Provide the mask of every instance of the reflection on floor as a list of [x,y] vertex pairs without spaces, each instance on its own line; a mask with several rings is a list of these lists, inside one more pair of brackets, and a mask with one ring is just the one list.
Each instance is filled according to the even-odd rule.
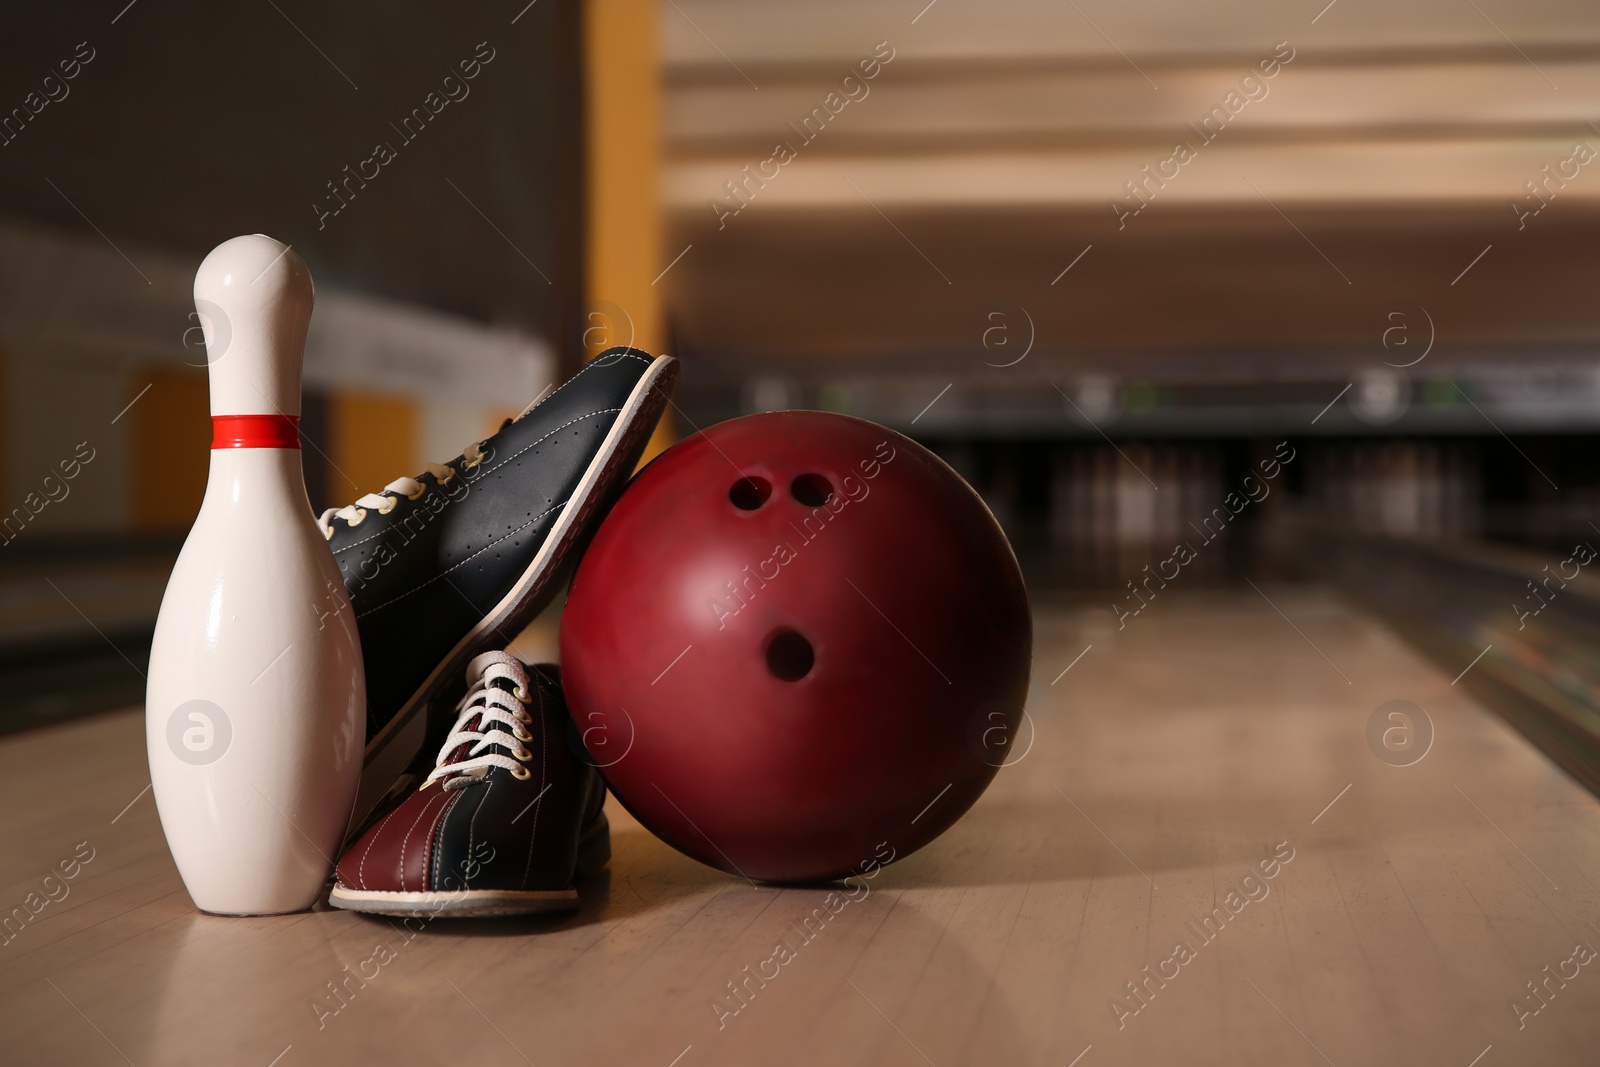
[[[748,885],[675,854],[614,808],[616,856],[608,873],[585,886],[582,912],[560,920],[429,924],[421,931],[333,910],[269,920],[198,916],[172,867],[148,793],[141,720],[134,711],[4,738],[0,802],[10,814],[0,862],[0,907],[14,910],[0,947],[0,1028],[15,1063],[310,1064],[471,1062],[485,1064],[980,1064],[1442,1064],[1592,1063],[1600,1028],[1600,807],[1520,737],[1375,621],[1318,588],[1263,585],[1261,591],[1165,592],[1121,631],[1104,606],[1041,608],[1030,713],[1034,743],[948,835],[886,870],[806,940],[797,931],[828,891]],[[1412,701],[1413,747],[1368,740],[1372,713],[1392,700]],[[781,939],[798,949],[775,973],[770,961]],[[64,860],[76,876],[44,880]]]

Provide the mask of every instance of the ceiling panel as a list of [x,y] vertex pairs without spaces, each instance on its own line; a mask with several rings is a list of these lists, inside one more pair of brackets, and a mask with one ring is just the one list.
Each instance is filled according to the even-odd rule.
[[[1285,361],[1375,351],[1389,310],[1425,307],[1439,321],[1439,360],[1497,350],[1592,347],[1600,337],[1595,241],[1600,229],[1600,9],[1592,3],[1421,2],[1399,5],[1243,3],[906,4],[771,5],[675,0],[662,10],[667,64],[665,198],[672,224],[666,285],[681,346],[733,366],[830,375],[848,363],[964,367],[980,356],[987,314],[1001,307],[1030,315],[1041,351],[1076,362],[1128,365],[1175,359],[1218,368],[1239,352]],[[890,41],[893,59],[810,137],[799,125],[877,41]],[[1245,78],[1274,48],[1293,57],[1268,81]],[[787,163],[767,163],[780,143],[793,153]],[[1228,122],[1199,128],[1219,104]],[[1193,158],[1169,163],[1181,142]]]

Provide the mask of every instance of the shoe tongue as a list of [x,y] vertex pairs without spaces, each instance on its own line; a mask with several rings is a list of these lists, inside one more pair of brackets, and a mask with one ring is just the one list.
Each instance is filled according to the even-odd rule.
[[[483,720],[484,706],[473,707],[474,714],[462,724],[462,728],[471,732],[489,733],[497,730],[508,733],[513,731],[503,722],[497,721],[485,724]],[[442,765],[447,766],[460,762],[470,757],[472,749],[476,743],[468,741],[461,744],[451,751]],[[493,683],[497,687],[511,690],[515,688],[515,684],[508,681],[505,685],[500,685],[500,679]]]
[[[469,757],[473,742],[463,742],[451,751],[440,765],[446,767],[461,762]],[[475,724],[469,722],[469,726],[475,727]]]

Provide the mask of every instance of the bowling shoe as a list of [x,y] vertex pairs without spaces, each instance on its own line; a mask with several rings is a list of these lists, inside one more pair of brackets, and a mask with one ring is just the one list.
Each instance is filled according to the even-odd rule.
[[500,916],[573,908],[579,903],[574,880],[603,866],[610,857],[609,828],[603,809],[606,789],[596,769],[576,757],[566,738],[570,723],[559,683],[559,668],[547,665],[529,667],[507,653],[491,651],[475,657],[467,668],[468,689],[434,767],[421,786],[366,830],[340,860],[329,902],[339,908],[385,915]]
[[426,711],[477,653],[507,646],[558,591],[562,575],[628,479],[667,403],[677,372],[676,360],[616,347],[595,357],[567,382],[448,464],[432,465],[415,478],[403,477],[345,507],[326,510],[320,520],[350,595],[364,655],[368,707],[365,763],[351,827],[359,829],[380,804],[416,783],[406,769],[448,727],[448,716],[437,713],[430,729]]

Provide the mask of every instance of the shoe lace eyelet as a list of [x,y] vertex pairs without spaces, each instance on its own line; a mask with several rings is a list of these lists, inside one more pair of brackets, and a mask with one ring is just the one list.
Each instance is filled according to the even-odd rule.
[[353,528],[360,525],[364,520],[368,513],[366,509],[361,508],[357,508],[355,512],[355,517],[351,519],[347,519],[347,526]]
[[512,768],[510,772],[514,778],[520,781],[527,781],[531,776],[531,772],[526,767],[519,766]]
[[531,742],[532,738],[530,733],[522,728],[520,722],[514,726],[512,732],[514,737],[519,741],[524,743]]
[[393,511],[397,505],[398,498],[394,496],[388,496],[386,504],[378,508],[377,511],[379,514],[386,515]]
[[532,697],[522,686],[519,685],[514,688],[512,695],[518,701],[525,704],[531,701]]
[[424,483],[419,482],[415,491],[406,494],[409,499],[414,501],[419,499],[426,494],[428,490],[428,486]]

